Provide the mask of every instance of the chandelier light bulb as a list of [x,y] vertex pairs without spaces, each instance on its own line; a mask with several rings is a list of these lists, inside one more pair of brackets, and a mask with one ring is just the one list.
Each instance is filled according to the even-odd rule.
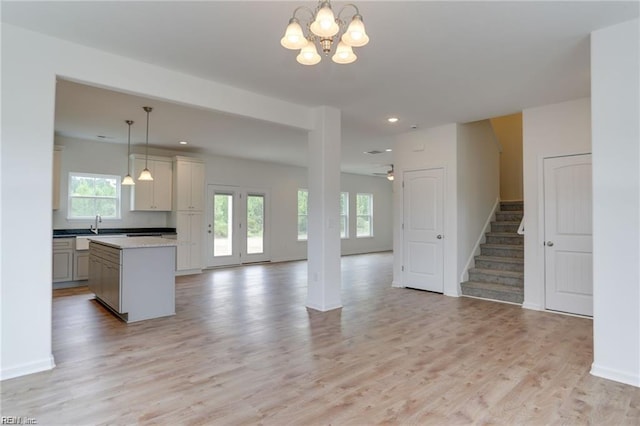
[[336,52],[332,58],[333,61],[339,64],[348,64],[354,62],[357,58],[351,47],[342,41],[340,41],[336,50]]
[[315,21],[311,24],[310,29],[314,34],[320,37],[331,37],[338,33],[340,29],[339,25],[337,24],[329,2],[324,2],[322,7],[317,13]]
[[308,40],[307,43],[301,50],[299,54],[296,59],[300,64],[307,65],[314,65],[320,62],[321,57],[318,53],[314,42]]
[[341,40],[347,44],[353,47],[361,47],[365,45],[369,42],[369,38],[366,33],[363,21],[361,15],[355,14],[353,18],[346,31],[342,36]]

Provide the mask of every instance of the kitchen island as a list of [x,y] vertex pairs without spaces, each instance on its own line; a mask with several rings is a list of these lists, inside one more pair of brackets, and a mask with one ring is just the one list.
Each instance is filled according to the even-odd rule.
[[90,238],[89,249],[89,288],[95,294],[98,301],[127,323],[160,317],[175,315],[175,278],[176,240],[155,237],[102,237],[96,236]]

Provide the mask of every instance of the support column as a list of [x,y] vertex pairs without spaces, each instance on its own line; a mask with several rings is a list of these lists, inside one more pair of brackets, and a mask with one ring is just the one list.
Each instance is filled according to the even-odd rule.
[[594,359],[591,371],[593,375],[640,387],[640,153],[639,106],[640,44],[638,38],[640,31],[640,20],[634,20],[595,31],[591,35],[591,81],[592,111],[593,187],[593,298],[594,312],[593,321]]
[[341,250],[339,218],[340,178],[341,139],[341,112],[337,109],[325,106],[316,108],[313,112],[314,129],[309,134],[308,189],[309,193],[308,210],[308,290],[306,306],[319,311],[327,311],[341,307],[341,266],[340,262]]

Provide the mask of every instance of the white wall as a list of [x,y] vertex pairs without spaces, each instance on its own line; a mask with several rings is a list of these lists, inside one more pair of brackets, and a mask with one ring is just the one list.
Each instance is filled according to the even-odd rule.
[[590,98],[585,98],[577,100],[523,110],[523,181],[524,197],[525,257],[524,300],[523,307],[540,310],[545,309],[544,294],[544,249],[542,245],[544,240],[543,227],[543,158],[548,157],[587,153],[591,152],[591,135]]
[[523,200],[523,166],[522,125],[522,113],[518,113],[489,119],[502,150],[500,156],[500,197],[502,201],[519,201]]
[[591,61],[592,126],[593,134],[593,199],[594,203],[593,222],[594,270],[594,360],[591,372],[595,375],[640,387],[640,134],[639,127],[640,107],[640,68],[639,45],[640,23],[637,19],[632,21],[592,32]]
[[457,163],[458,177],[457,181],[458,235],[458,246],[457,274],[459,282],[466,271],[466,267],[478,248],[478,243],[483,237],[488,219],[493,216],[494,208],[500,196],[500,157],[499,146],[489,120],[457,125]]
[[394,259],[393,285],[397,287],[403,287],[402,276],[403,252],[402,226],[403,218],[402,175],[407,171],[437,168],[444,168],[444,293],[453,296],[458,296],[457,255],[457,168],[456,154],[457,148],[457,124],[450,124],[442,126],[428,129],[412,131],[399,136],[394,144],[394,166],[396,177],[393,184],[394,189],[393,204],[393,225],[394,235],[393,239]]

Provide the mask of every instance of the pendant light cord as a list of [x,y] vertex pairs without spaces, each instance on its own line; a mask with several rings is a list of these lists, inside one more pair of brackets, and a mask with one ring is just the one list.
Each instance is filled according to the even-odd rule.
[[127,173],[129,176],[131,170],[130,163],[131,159],[130,158],[130,138],[131,126],[133,123],[133,121],[129,120],[127,120],[128,128],[128,168]]
[[146,138],[145,157],[145,169],[148,169],[148,144],[149,124],[149,114],[151,110],[152,109],[147,107],[145,110],[146,110],[147,114],[146,133]]

